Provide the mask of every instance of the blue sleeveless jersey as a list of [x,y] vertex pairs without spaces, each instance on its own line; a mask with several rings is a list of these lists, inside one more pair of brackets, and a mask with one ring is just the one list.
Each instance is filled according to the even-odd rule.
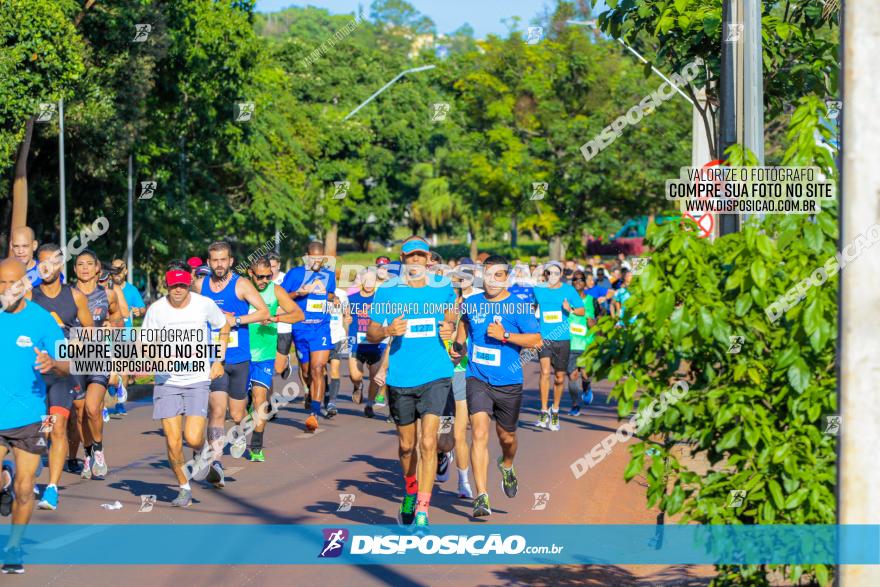
[[[201,294],[213,300],[224,313],[230,313],[236,316],[244,316],[248,314],[249,306],[247,301],[239,299],[235,292],[236,283],[240,276],[234,272],[225,288],[219,292],[213,292],[210,288],[210,277],[206,277],[202,282]],[[226,364],[232,364],[239,363],[250,360],[249,330],[246,325],[239,328],[232,326],[226,356]],[[212,330],[212,337],[216,337],[220,330]]]

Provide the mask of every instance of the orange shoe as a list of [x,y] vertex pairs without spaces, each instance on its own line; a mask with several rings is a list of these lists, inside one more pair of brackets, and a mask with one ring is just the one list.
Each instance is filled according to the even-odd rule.
[[305,426],[309,432],[314,432],[319,428],[318,420],[314,414],[310,414],[308,418],[305,421]]

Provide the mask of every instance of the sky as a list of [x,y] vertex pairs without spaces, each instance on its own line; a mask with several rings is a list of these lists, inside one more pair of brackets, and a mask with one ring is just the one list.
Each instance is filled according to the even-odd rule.
[[[555,0],[407,0],[420,12],[430,17],[436,23],[438,33],[451,33],[465,23],[469,23],[473,28],[478,39],[493,33],[506,37],[508,29],[500,20],[518,15],[521,19],[519,29],[528,26],[533,17],[542,12],[545,5],[549,8],[556,5]],[[370,0],[257,0],[257,10],[261,12],[273,12],[291,6],[303,6],[308,5],[324,8],[335,14],[350,14],[355,13],[359,4],[368,12]]]

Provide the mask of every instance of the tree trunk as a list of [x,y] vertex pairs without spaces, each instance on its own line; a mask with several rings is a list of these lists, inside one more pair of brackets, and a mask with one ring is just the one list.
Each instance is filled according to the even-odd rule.
[[326,234],[325,241],[325,254],[328,256],[336,256],[338,237],[338,223],[333,223],[330,227]]
[[564,255],[564,249],[561,237],[559,236],[554,236],[550,239],[549,248],[549,255],[551,260],[555,260],[559,261],[563,259]]
[[10,230],[27,225],[28,190],[27,181],[27,163],[33,131],[34,118],[27,120],[26,126],[25,135],[20,145],[16,156],[15,171],[12,193],[12,198],[13,204]]
[[475,232],[473,229],[473,224],[469,222],[468,227],[468,231],[470,239],[469,257],[475,261],[478,254],[477,240]]

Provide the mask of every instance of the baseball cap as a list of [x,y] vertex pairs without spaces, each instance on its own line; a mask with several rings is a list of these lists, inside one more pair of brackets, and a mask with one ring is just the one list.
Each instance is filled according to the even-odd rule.
[[549,269],[551,267],[556,267],[562,270],[563,268],[562,264],[558,261],[553,260],[555,261],[549,261],[549,262],[545,264],[545,269]]
[[389,257],[385,256],[381,256],[376,258],[375,263],[377,266],[386,265],[390,263],[391,262]]
[[165,277],[166,284],[169,286],[182,285],[180,284],[189,286],[192,282],[192,278],[190,273],[186,271],[177,269],[166,272]]
[[430,253],[430,249],[428,244],[424,241],[420,239],[413,239],[403,244],[401,251],[404,256],[408,255],[413,253],[418,252]]
[[474,261],[469,257],[461,257],[457,262],[461,265],[473,265]]
[[202,260],[198,257],[193,256],[195,257],[191,257],[187,260],[187,264],[192,268],[195,269],[203,265],[203,264]]
[[198,276],[207,276],[211,274],[211,268],[206,265],[201,265],[195,269],[195,275]]

